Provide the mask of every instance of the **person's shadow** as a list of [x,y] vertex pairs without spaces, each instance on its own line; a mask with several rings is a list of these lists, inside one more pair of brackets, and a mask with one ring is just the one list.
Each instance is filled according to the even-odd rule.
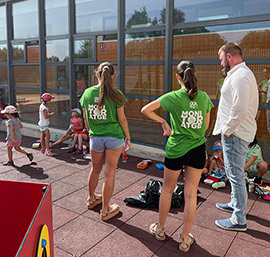
[[46,174],[44,174],[44,172],[43,168],[39,167],[34,167],[31,165],[37,165],[37,163],[35,162],[31,162],[31,164],[27,164],[19,167],[20,166],[13,166],[21,173],[23,173],[27,175],[31,178],[34,178],[39,180],[43,180],[48,178],[50,177]]

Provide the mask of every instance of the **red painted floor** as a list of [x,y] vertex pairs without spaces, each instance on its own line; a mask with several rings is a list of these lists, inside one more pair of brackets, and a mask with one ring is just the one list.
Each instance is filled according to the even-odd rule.
[[[137,170],[136,165],[141,159],[131,156],[127,163],[119,163],[116,178],[115,189],[112,202],[120,205],[121,211],[119,215],[107,222],[100,222],[99,217],[99,205],[92,211],[86,209],[87,187],[87,179],[91,163],[80,156],[73,156],[58,148],[54,148],[55,157],[47,157],[35,149],[30,148],[35,139],[24,136],[22,145],[28,151],[34,152],[34,159],[31,165],[24,155],[17,153],[13,154],[16,167],[0,166],[0,179],[39,182],[47,182],[52,184],[53,207],[54,241],[55,257],[83,256],[122,257],[142,257],[153,256],[157,257],[192,256],[202,257],[206,256],[247,257],[251,256],[262,257],[270,256],[270,202],[263,201],[254,194],[249,193],[248,206],[248,232],[234,232],[221,230],[213,223],[217,219],[227,218],[231,215],[218,210],[215,206],[215,202],[226,202],[230,197],[230,186],[215,191],[210,187],[200,182],[199,189],[201,193],[198,198],[197,215],[191,232],[197,238],[188,255],[178,252],[178,242],[182,224],[183,212],[183,207],[179,209],[171,209],[167,222],[167,231],[168,239],[164,242],[158,242],[148,231],[149,225],[158,220],[158,213],[156,209],[145,209],[126,206],[122,199],[128,196],[137,196],[139,191],[143,190],[146,183],[150,178],[162,179],[163,173],[155,168],[153,163],[146,170]],[[0,132],[0,163],[4,162],[7,158],[6,149],[4,143],[5,133]],[[97,193],[101,192],[103,175],[101,173],[100,182],[97,189]],[[180,175],[179,182],[183,183],[183,177]]]

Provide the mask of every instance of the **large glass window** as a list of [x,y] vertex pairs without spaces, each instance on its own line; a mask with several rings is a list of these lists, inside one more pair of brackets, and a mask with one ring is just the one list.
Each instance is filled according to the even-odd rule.
[[113,35],[109,35],[97,36],[97,44],[96,48],[97,56],[97,61],[100,62],[110,61],[111,62],[117,62],[117,46],[117,35],[115,34],[111,34]]
[[117,0],[111,0],[109,1],[105,0],[75,0],[76,8],[76,33],[85,32],[101,31],[112,30],[117,30]]
[[77,92],[83,92],[85,89],[94,85],[97,85],[98,83],[96,76],[96,66],[90,65],[77,65],[75,66],[76,80],[76,88]]
[[[8,88],[6,87],[0,87],[0,110],[5,108],[3,107],[7,105],[8,105],[9,101],[8,94]],[[4,115],[0,115],[0,119],[3,119],[4,117]]]
[[27,62],[30,63],[39,63],[39,42],[37,41],[29,41],[31,42],[26,42],[27,52]]
[[5,6],[0,6],[0,42],[1,40],[5,40],[7,39],[6,30],[6,11]]
[[165,73],[164,66],[126,66],[125,69],[125,93],[130,94],[131,94],[154,95],[159,96],[163,94],[164,92],[164,87]]
[[[157,123],[150,120],[140,113],[141,108],[150,102],[149,100],[133,99],[128,99],[128,103],[127,101],[125,111],[127,117],[132,140],[140,142],[162,146],[164,145],[164,139],[162,130],[161,125]],[[164,112],[161,107],[155,112],[162,117],[164,117]]]
[[67,34],[68,32],[68,0],[56,0],[58,1],[52,0],[45,0],[46,21],[46,34],[47,36],[56,35]]
[[13,27],[14,37],[15,39],[22,38],[38,37],[38,11],[37,0],[26,0],[28,1],[23,1],[15,3],[13,3]]
[[228,42],[235,42],[239,44],[243,50],[243,58],[269,58],[270,54],[269,48],[270,42],[270,22],[259,22],[255,23],[251,23],[230,25],[207,27],[200,27],[177,30],[174,31],[173,50],[173,59],[218,59],[217,51],[220,47]]
[[239,0],[235,1],[221,0],[193,0],[191,1],[175,0],[174,23],[188,22],[193,21],[200,21],[226,18],[243,16],[263,14],[269,14],[270,10],[269,0]]
[[125,59],[128,60],[135,60],[139,61],[146,60],[164,60],[165,58],[165,37],[160,35],[156,36],[157,33],[163,34],[165,32],[161,31],[163,32],[157,32],[153,33],[151,32],[130,34],[126,34],[125,47]]
[[3,62],[1,63],[6,63],[7,61],[7,45],[5,44],[0,44],[0,63]]
[[47,41],[46,44],[46,57],[48,62],[65,62],[69,60],[69,53],[68,40],[66,39],[62,39],[64,40],[55,40]]
[[12,47],[12,60],[21,61],[25,60],[24,59],[24,44],[13,44]]
[[40,100],[40,96],[39,92],[33,91],[32,91],[15,90],[15,98],[16,104],[20,117],[22,121],[37,124],[39,120],[39,112]]
[[54,66],[47,66],[46,69],[46,80],[47,88],[50,89],[66,89],[66,91],[69,87],[69,81],[68,66],[63,65],[59,66],[58,66],[52,65]]
[[14,66],[14,81],[15,87],[19,87],[36,88],[40,88],[39,68],[39,66]]
[[0,87],[7,86],[8,86],[8,77],[7,66],[0,66]]
[[165,14],[166,0],[148,0],[150,1],[140,0],[135,1],[133,0],[126,0],[126,27],[129,28],[148,27],[162,24],[163,26],[165,23]]
[[91,40],[75,40],[74,45],[74,50],[75,58],[78,59],[93,59],[94,57],[94,44],[93,39],[89,39]]

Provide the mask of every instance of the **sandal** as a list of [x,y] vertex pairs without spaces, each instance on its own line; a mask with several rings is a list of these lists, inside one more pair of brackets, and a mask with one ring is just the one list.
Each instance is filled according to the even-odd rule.
[[96,194],[98,195],[94,195],[94,199],[92,200],[88,197],[87,201],[87,205],[88,209],[92,209],[99,204],[102,203],[102,195]]
[[[166,239],[165,228],[158,228],[158,223],[153,223],[152,225],[151,223],[149,230],[150,228],[150,232],[154,235],[156,239],[160,241],[164,241]],[[164,235],[162,236],[159,235],[162,233],[164,233]]]
[[106,221],[117,215],[120,211],[120,209],[118,205],[116,204],[112,204],[114,205],[110,205],[107,211],[108,212],[103,213],[101,210],[100,214],[100,218],[102,221]]
[[[181,235],[180,235],[179,250],[182,252],[188,252],[190,250],[190,246],[195,242],[195,239],[191,233],[189,233],[189,236],[190,240],[186,241],[185,242],[184,237],[183,239]],[[184,244],[188,247],[184,248],[182,247],[181,244]]]

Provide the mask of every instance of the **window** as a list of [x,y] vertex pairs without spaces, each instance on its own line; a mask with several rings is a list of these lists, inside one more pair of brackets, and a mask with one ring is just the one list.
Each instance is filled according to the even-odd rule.
[[92,39],[88,40],[75,40],[74,45],[74,53],[75,59],[93,59],[94,57],[94,40]]
[[46,67],[46,77],[47,89],[61,89],[68,90],[69,88],[69,81],[68,66],[62,65],[55,65],[51,66],[51,65]]
[[96,53],[97,51],[97,61],[99,62],[103,62],[107,61],[112,62],[117,62],[117,48],[118,50],[117,41],[117,36],[116,34],[113,34],[109,35],[97,36]]
[[27,52],[27,62],[30,63],[39,63],[39,42],[37,41],[29,41],[31,42],[26,42]]
[[58,1],[52,0],[45,0],[45,4],[46,22],[46,35],[48,36],[66,34],[68,33],[68,1],[66,0],[56,0]]
[[12,47],[12,60],[19,61],[24,61],[24,44],[13,44]]
[[13,25],[14,39],[24,38],[37,37],[38,37],[38,11],[37,0],[26,0],[28,1],[23,1],[15,3],[13,3]]
[[6,27],[6,10],[5,6],[0,6],[0,41],[3,40],[7,40]]
[[7,61],[7,45],[5,44],[0,44],[0,63],[6,63]]
[[19,87],[36,88],[40,88],[39,70],[39,66],[14,66],[14,81],[15,87]]
[[117,30],[117,0],[75,0],[76,8],[76,33],[89,32],[98,31]]
[[158,25],[164,25],[165,23],[165,14],[166,0],[151,0],[147,1],[143,0],[139,0],[135,1],[131,0],[126,0],[126,28],[131,28],[146,27]]
[[50,62],[67,62],[69,59],[69,55],[68,40],[66,39],[62,39],[64,40],[55,40],[47,41],[46,44],[46,53],[47,61]]

